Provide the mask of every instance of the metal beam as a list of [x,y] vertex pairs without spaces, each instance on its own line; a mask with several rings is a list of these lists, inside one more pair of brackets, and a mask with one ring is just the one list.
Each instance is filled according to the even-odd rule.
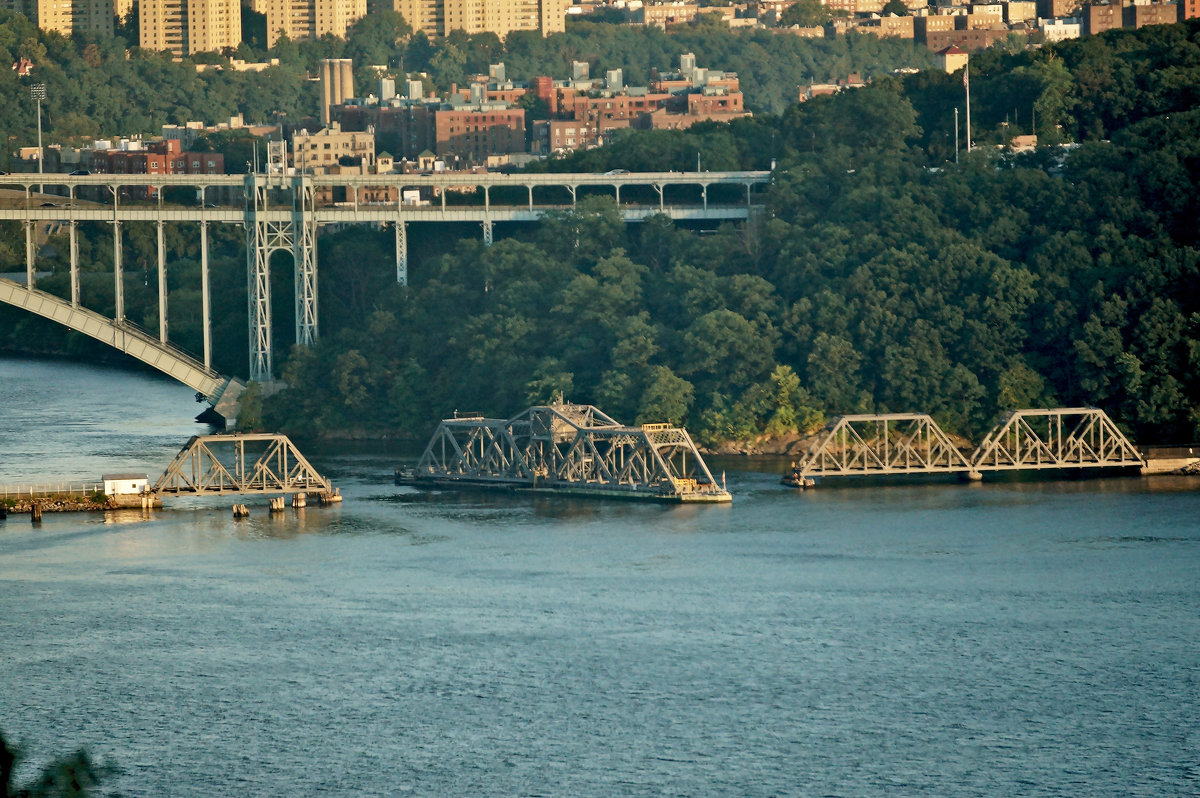
[[202,327],[203,337],[203,360],[205,368],[211,368],[212,343],[211,334],[211,292],[209,280],[208,225],[208,221],[201,221],[200,226],[201,258]]
[[115,319],[118,324],[124,322],[124,298],[122,250],[121,221],[114,219],[113,223],[113,249],[114,271]]
[[77,307],[80,303],[79,251],[78,244],[78,224],[77,220],[71,220],[69,230],[69,249],[71,293],[71,304]]
[[394,224],[396,271],[397,284],[408,286],[408,257],[407,234],[407,224],[403,218],[397,218]]
[[35,268],[35,248],[34,225],[33,221],[26,221],[24,226],[25,230],[25,250],[26,272],[26,288],[32,290],[36,287]]
[[160,219],[157,225],[158,286],[159,330],[159,341],[165,344],[168,340],[167,333],[168,326],[167,307],[167,287],[164,230],[164,222]]

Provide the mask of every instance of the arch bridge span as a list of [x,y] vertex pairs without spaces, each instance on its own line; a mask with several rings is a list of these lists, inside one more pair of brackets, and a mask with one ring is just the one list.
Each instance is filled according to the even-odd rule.
[[162,342],[124,322],[119,323],[91,310],[74,305],[49,293],[23,287],[11,280],[0,278],[0,302],[15,306],[84,334],[123,352],[190,387],[205,398],[223,418],[234,418],[236,414],[236,398],[244,386],[236,380],[221,375],[170,344]]

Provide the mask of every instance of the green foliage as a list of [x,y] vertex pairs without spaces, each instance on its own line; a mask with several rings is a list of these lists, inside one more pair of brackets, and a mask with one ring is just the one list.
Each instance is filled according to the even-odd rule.
[[794,26],[807,27],[821,26],[832,18],[831,11],[822,3],[817,0],[798,0],[785,9],[779,18],[778,23],[779,27],[790,27]]
[[13,775],[21,757],[21,751],[8,745],[0,731],[0,798],[85,798],[96,793],[102,773],[91,761],[86,752],[82,750],[54,760],[42,769],[37,779],[25,787],[19,787],[13,784]]
[[[961,104],[961,76],[925,72],[793,105],[763,73],[795,74],[794,57],[819,79],[871,60],[897,57],[870,36],[799,46],[792,37],[686,29],[666,33],[588,22],[556,38],[514,34],[505,41],[454,33],[435,47],[418,34],[398,45],[395,25],[376,41],[377,57],[425,60],[438,82],[457,81],[465,71],[504,57],[511,75],[564,74],[571,59],[627,68],[630,83],[689,49],[704,63],[738,70],[745,86],[785,112],[679,131],[626,132],[608,146],[540,164],[539,170],[696,170],[777,168],[752,223],[696,233],[659,216],[627,226],[612,199],[580,189],[578,206],[483,246],[475,227],[457,242],[411,232],[411,286],[395,286],[391,231],[359,229],[321,237],[322,338],[316,347],[293,350],[279,371],[289,387],[272,398],[251,395],[243,423],[315,433],[354,429],[425,434],[436,420],[462,408],[503,416],[557,396],[597,404],[619,420],[688,423],[705,443],[809,431],[834,412],[925,411],[959,433],[978,434],[1005,408],[1047,404],[1102,406],[1140,437],[1187,438],[1200,431],[1200,105],[1200,23],[1094,37],[1032,51],[980,53],[972,62],[977,150],[954,165],[953,110]],[[124,116],[150,124],[202,87],[195,102],[222,109],[230,75],[196,74],[154,54],[134,53],[127,62],[102,41],[93,50],[38,35],[18,18],[0,16],[0,48],[67,62],[88,90],[125,98],[159,73],[179,78],[184,88],[165,101],[155,97]],[[214,225],[212,255],[218,368],[237,372],[246,363],[244,249],[239,231]],[[198,351],[197,243],[168,224],[173,334]],[[155,230],[150,223],[126,224],[127,316],[154,328]],[[101,347],[19,311],[0,308],[0,342],[94,355]],[[84,223],[79,240],[87,305],[101,311],[112,305],[110,235],[103,224]],[[291,86],[282,68],[237,85],[265,94],[241,102],[306,104],[308,87]],[[989,145],[1033,128],[1044,141],[1080,142],[1016,157]],[[58,237],[39,260],[48,289],[66,294],[65,239]],[[283,43],[277,52],[292,68],[356,43]],[[0,228],[0,271],[23,271],[22,232],[9,223]],[[277,297],[291,293],[286,258],[271,274]],[[700,202],[698,190],[668,186],[667,202]],[[275,341],[288,340],[292,318],[277,304]],[[20,107],[20,87],[13,76],[0,81],[0,95]],[[623,202],[658,203],[654,190],[627,190]],[[742,202],[745,194],[710,188],[709,202]],[[207,143],[208,147],[245,148],[246,139]],[[79,112],[105,130],[102,116]]]

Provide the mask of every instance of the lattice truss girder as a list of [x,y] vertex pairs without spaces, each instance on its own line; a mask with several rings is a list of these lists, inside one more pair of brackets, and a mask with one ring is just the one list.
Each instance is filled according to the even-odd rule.
[[297,182],[294,194],[296,205],[294,209],[292,225],[293,235],[293,255],[295,267],[295,299],[296,343],[307,346],[315,343],[318,336],[317,285],[317,244],[314,189],[310,181],[301,177]]
[[807,454],[802,468],[805,474],[881,474],[939,472],[970,469],[970,464],[931,417],[925,414],[891,414],[887,415],[851,415],[834,417]]
[[1066,408],[1053,410],[1019,410],[1008,413],[985,438],[971,460],[977,470],[997,470],[1142,465],[1142,457],[1103,411],[1093,408]]
[[151,489],[155,494],[216,494],[237,493],[270,494],[329,490],[329,484],[285,435],[253,434],[246,435],[229,434],[225,435],[193,436],[176,456]]
[[806,476],[969,472],[1024,469],[1141,465],[1143,461],[1137,451],[1102,410],[1091,408],[1011,410],[989,433],[971,456],[964,456],[928,415],[914,414],[835,416],[807,453],[797,470]]
[[676,485],[681,479],[703,484],[716,484],[686,431],[675,428],[624,427],[592,406],[557,405],[550,407],[535,407],[512,419],[455,419],[442,422],[417,465],[418,473],[508,482],[518,480],[547,484],[555,482],[603,486]]

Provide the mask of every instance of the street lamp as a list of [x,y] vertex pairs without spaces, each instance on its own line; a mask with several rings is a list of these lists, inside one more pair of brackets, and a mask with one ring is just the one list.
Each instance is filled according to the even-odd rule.
[[30,89],[31,99],[35,100],[37,104],[38,157],[38,169],[39,175],[43,174],[43,159],[42,138],[41,115],[41,104],[46,96],[46,84],[41,83],[31,85]]

